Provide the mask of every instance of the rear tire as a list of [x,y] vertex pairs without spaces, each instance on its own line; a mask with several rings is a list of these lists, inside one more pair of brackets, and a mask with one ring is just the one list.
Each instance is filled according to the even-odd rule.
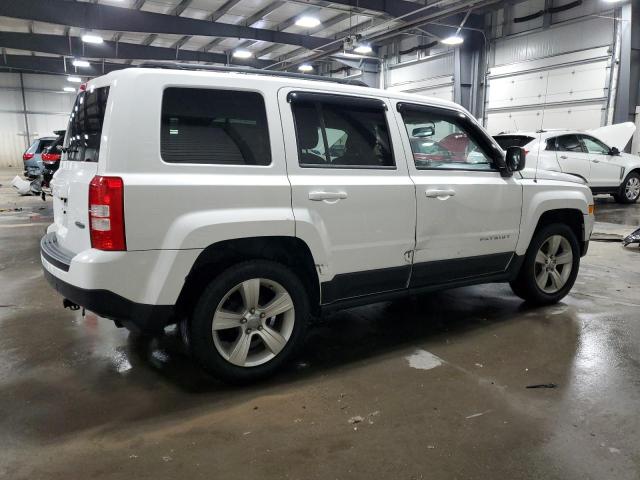
[[617,203],[628,204],[635,203],[640,197],[640,175],[636,172],[631,172],[625,179],[623,183],[621,184],[619,192],[613,195]]
[[581,251],[575,233],[565,224],[551,224],[542,228],[534,234],[517,277],[510,285],[514,293],[521,298],[536,305],[545,305],[555,303],[564,298],[574,285],[578,272]]
[[196,304],[189,326],[189,337],[192,354],[207,372],[229,383],[248,383],[268,377],[275,372],[294,355],[304,341],[309,317],[309,298],[301,280],[293,271],[279,263],[265,260],[254,260],[237,264],[224,271],[209,284]]

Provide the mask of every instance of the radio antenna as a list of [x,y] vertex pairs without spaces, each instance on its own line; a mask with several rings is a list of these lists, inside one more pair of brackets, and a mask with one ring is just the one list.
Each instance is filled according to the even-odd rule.
[[541,145],[542,141],[542,136],[544,132],[544,120],[546,108],[550,72],[547,72],[547,76],[545,88],[544,100],[542,112],[542,116],[540,124],[538,139],[538,146],[537,151],[536,164],[534,176],[534,182],[538,183],[537,182],[538,165],[539,165]]

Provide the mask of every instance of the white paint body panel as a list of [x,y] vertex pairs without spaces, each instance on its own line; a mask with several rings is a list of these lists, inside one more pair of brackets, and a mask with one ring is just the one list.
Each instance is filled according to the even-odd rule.
[[[157,69],[126,69],[93,80],[89,86],[110,86],[99,163],[64,162],[55,176],[55,222],[49,229],[55,231],[60,245],[75,254],[67,273],[43,260],[44,268],[63,281],[85,289],[107,289],[135,302],[157,305],[174,305],[189,271],[202,249],[222,240],[262,236],[297,236],[307,244],[319,271],[319,282],[329,281],[337,274],[408,265],[404,253],[417,248],[417,261],[456,258],[508,251],[524,253],[540,215],[550,208],[575,208],[586,213],[592,197],[585,185],[553,180],[535,184],[518,176],[503,178],[496,172],[416,172],[408,140],[395,105],[398,100],[465,111],[451,102],[361,87],[241,74],[177,71]],[[172,86],[256,91],[264,96],[273,159],[270,166],[237,166],[165,163],[160,156],[160,114],[163,89]],[[397,168],[390,170],[301,168],[298,163],[293,117],[285,94],[291,89],[380,98],[388,105],[387,117]],[[90,248],[88,228],[88,185],[95,174],[121,177],[124,181],[126,252],[104,252]],[[428,185],[449,186],[458,190],[454,202],[425,198],[423,190]],[[318,189],[344,190],[348,197],[335,202],[309,201],[309,193]],[[479,235],[504,234],[506,238],[493,242],[479,242]]]

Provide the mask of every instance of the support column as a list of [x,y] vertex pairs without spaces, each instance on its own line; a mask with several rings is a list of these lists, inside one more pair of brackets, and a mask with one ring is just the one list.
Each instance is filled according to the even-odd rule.
[[454,101],[467,109],[476,117],[481,118],[482,114],[482,95],[485,78],[485,69],[486,57],[484,36],[479,32],[471,31],[467,31],[465,41],[460,47],[456,48],[454,56]]

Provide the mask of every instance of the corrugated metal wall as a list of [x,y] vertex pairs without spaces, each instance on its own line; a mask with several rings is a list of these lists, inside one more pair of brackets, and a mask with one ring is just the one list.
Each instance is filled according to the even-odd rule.
[[75,98],[73,93],[64,92],[62,88],[71,86],[63,76],[24,74],[22,80],[24,88],[24,103],[26,103],[26,117],[30,138],[27,138],[27,128],[20,75],[13,73],[0,73],[0,168],[14,167],[18,169],[22,167],[22,154],[29,144],[36,138],[44,136],[52,136],[54,130],[64,129]]

